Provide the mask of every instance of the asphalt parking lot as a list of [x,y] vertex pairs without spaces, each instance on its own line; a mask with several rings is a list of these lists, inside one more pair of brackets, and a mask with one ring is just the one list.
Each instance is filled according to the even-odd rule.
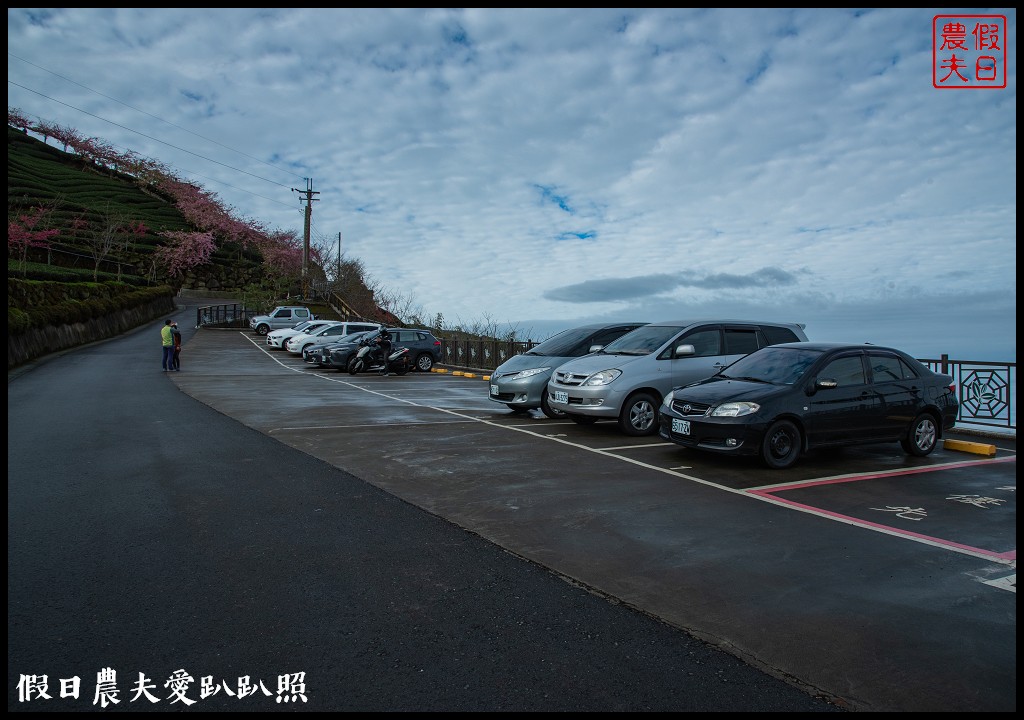
[[815,453],[787,471],[772,471],[751,460],[700,455],[654,438],[627,438],[611,423],[582,426],[533,413],[519,415],[488,399],[484,377],[437,372],[385,377],[314,370],[293,355],[267,349],[260,337],[246,330],[200,330],[186,342],[184,370],[169,377],[186,394],[256,430],[348,472],[605,597],[661,619],[769,671],[841,700],[849,709],[880,711],[1012,711],[1015,703],[1015,437],[962,439],[996,446],[994,455],[941,448],[927,458],[911,458],[896,443]]

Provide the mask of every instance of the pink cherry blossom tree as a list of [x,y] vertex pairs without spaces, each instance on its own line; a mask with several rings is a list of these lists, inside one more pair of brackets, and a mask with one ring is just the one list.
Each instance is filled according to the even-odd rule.
[[20,270],[24,276],[26,270],[27,254],[29,247],[48,247],[52,238],[60,234],[58,229],[45,227],[49,221],[51,209],[37,206],[9,221],[8,232],[9,252],[14,251],[19,258]]
[[216,248],[216,243],[212,232],[189,232],[163,231],[158,234],[167,239],[168,243],[157,248],[154,252],[156,261],[165,268],[168,274],[175,277],[181,277],[187,271],[193,268],[207,263]]
[[9,106],[8,111],[8,125],[20,130],[25,134],[32,127],[33,123],[21,110]]
[[[42,134],[44,143],[51,137],[64,145],[65,150],[78,154],[84,161],[131,175],[145,192],[155,191],[172,198],[177,208],[197,232],[160,234],[172,241],[155,260],[177,275],[207,261],[218,243],[237,245],[240,257],[245,249],[257,250],[262,256],[269,276],[282,285],[301,275],[301,244],[294,234],[268,230],[258,221],[240,218],[214,194],[206,191],[196,184],[180,179],[163,164],[140,157],[132,151],[122,151],[96,138],[85,138],[72,129],[42,120],[33,122],[18,109],[9,107],[9,125]],[[310,249],[310,262],[322,267],[324,251],[315,246]],[[100,240],[101,253],[105,241]]]

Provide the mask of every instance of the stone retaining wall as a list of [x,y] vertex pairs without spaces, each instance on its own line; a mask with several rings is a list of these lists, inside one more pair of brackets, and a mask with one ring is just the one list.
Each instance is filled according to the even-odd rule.
[[168,296],[143,305],[84,322],[58,326],[51,326],[8,337],[8,370],[30,361],[51,353],[119,335],[127,331],[169,315],[175,311],[174,297]]

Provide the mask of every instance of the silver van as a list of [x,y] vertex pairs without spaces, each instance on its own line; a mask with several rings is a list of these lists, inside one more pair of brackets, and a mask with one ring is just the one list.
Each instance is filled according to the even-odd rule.
[[643,326],[615,340],[596,353],[569,361],[555,369],[547,386],[547,402],[554,410],[563,412],[578,424],[590,424],[604,419],[617,420],[621,431],[632,436],[652,435],[658,432],[658,410],[663,398],[670,390],[711,376],[740,358],[762,347],[786,342],[807,341],[803,324],[725,320],[686,320],[654,323]]
[[272,330],[290,328],[301,322],[316,318],[307,306],[278,306],[269,313],[252,317],[249,322],[250,327],[260,335],[265,335]]
[[539,408],[550,418],[564,417],[565,413],[551,408],[545,390],[554,369],[572,359],[595,351],[645,323],[635,322],[591,324],[565,330],[555,335],[522,354],[513,356],[500,365],[490,374],[489,397],[492,401],[504,404],[513,411],[524,412]]

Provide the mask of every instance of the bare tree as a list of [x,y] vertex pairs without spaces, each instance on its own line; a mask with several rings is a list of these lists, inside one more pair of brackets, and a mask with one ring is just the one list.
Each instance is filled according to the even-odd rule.
[[[84,234],[82,239],[88,248],[94,261],[94,282],[98,281],[98,273],[100,264],[110,255],[113,250],[125,250],[129,247],[132,237],[145,234],[147,228],[141,223],[125,215],[116,213],[110,213],[108,208],[108,213],[104,216],[101,227],[95,232]],[[118,268],[118,278],[120,278],[120,262]]]

